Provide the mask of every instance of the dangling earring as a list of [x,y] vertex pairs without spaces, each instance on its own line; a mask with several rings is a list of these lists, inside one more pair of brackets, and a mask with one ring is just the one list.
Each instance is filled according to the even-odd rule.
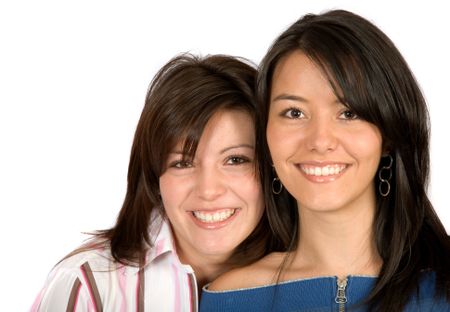
[[[380,181],[379,186],[379,192],[382,197],[386,197],[389,195],[391,187],[389,181],[390,181],[392,177],[392,172],[393,158],[389,153],[387,156],[389,160],[389,164],[386,166],[382,166],[378,172],[378,176]],[[383,175],[385,175],[385,178],[383,178]]]
[[273,175],[275,176],[273,180],[272,181],[272,192],[277,195],[280,194],[283,189],[283,185],[277,175],[273,163],[272,165]]
[[272,181],[272,192],[276,195],[280,194],[281,193],[283,189],[283,185],[278,177],[276,172],[275,169],[274,164],[271,164],[273,173],[274,177],[275,176]]
[[275,177],[272,182],[272,192],[277,195],[280,194],[283,189],[283,185],[278,177]]

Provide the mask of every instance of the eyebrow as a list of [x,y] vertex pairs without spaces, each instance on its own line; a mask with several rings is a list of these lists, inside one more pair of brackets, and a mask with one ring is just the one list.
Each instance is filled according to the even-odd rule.
[[[230,150],[240,148],[247,148],[252,149],[252,150],[256,148],[253,145],[249,144],[242,143],[244,144],[240,144],[227,147],[219,151],[221,152],[218,153],[222,154]],[[180,155],[184,154],[182,151],[176,150],[174,151],[169,152],[169,154],[180,154]]]
[[252,145],[243,143],[243,144],[236,145],[227,147],[221,150],[220,153],[222,154],[232,149],[241,148],[248,148],[253,150],[254,149],[256,148]]
[[[272,100],[272,102],[274,102],[284,100],[296,101],[299,102],[306,103],[310,102],[306,99],[300,96],[293,95],[282,93],[284,94],[279,95]],[[338,99],[337,99],[332,103],[337,104],[341,104],[347,106],[348,106],[347,104],[343,103]]]
[[282,93],[273,99],[272,102],[280,101],[283,100],[287,100],[301,102],[308,102],[308,100],[300,96],[292,95],[284,93]]

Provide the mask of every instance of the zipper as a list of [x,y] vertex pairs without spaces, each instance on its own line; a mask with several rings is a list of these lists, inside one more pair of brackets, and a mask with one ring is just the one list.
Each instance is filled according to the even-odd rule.
[[337,291],[335,299],[335,301],[338,305],[338,311],[341,312],[345,312],[345,304],[347,303],[346,292],[345,294],[347,283],[347,278],[343,278],[345,279],[337,279]]

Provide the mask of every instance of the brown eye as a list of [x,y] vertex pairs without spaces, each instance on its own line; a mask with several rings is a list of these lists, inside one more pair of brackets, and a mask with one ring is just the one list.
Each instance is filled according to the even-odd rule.
[[296,108],[290,108],[282,112],[282,116],[285,117],[292,119],[298,119],[303,117],[304,115],[302,111]]
[[192,162],[188,161],[178,160],[180,161],[175,161],[170,164],[170,167],[180,169],[189,168],[193,167],[193,166]]
[[349,110],[346,110],[340,114],[340,118],[347,120],[351,120],[359,118],[358,117],[353,111]]
[[237,165],[249,162],[250,161],[247,157],[241,156],[232,156],[227,159],[226,164],[233,165]]

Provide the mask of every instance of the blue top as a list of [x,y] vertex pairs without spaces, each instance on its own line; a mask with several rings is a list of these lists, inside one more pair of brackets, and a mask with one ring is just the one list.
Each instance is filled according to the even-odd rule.
[[[258,312],[269,311],[273,312],[302,311],[316,312],[329,311],[367,311],[367,306],[360,305],[371,291],[376,281],[376,277],[358,276],[349,276],[345,282],[338,287],[338,279],[334,277],[323,277],[295,280],[264,286],[225,291],[210,291],[204,287],[201,299],[200,312],[239,311]],[[429,272],[423,274],[418,295],[414,295],[409,301],[404,311],[450,311],[450,303],[443,298],[435,298],[435,273]]]

